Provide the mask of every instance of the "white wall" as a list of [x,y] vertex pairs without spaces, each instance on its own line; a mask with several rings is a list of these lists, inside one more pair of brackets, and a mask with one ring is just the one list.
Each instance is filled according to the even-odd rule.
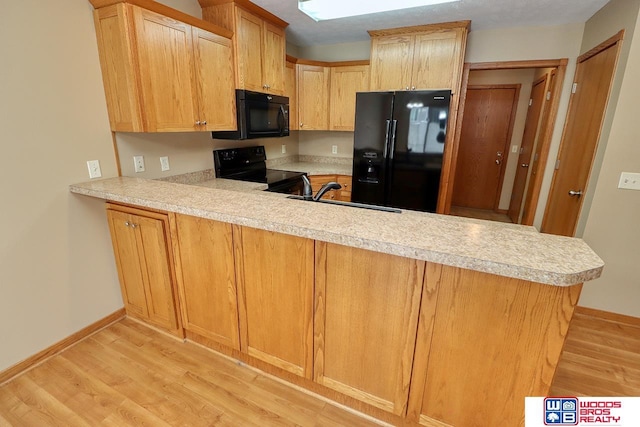
[[99,159],[104,177],[115,177],[116,170],[101,78],[91,6],[88,1],[66,0],[47,2],[36,0],[3,2],[3,21],[0,27],[0,120],[2,155],[0,182],[3,206],[0,224],[0,324],[0,371],[30,356],[122,307],[122,303],[107,226],[103,202],[68,193],[68,184],[88,180],[87,160]]
[[606,123],[610,120],[610,130],[604,128],[598,147],[603,150],[601,166],[584,232],[583,238],[606,263],[602,277],[585,285],[579,303],[584,306],[640,317],[640,251],[637,246],[640,241],[640,227],[637,222],[640,217],[640,191],[625,190],[616,188],[622,171],[640,173],[640,129],[638,125],[638,112],[637,101],[640,95],[640,82],[637,77],[640,73],[640,32],[632,30],[640,25],[638,11],[640,0],[613,0],[603,11],[588,22],[585,37],[585,49],[608,34],[612,34],[621,23],[627,22],[627,32],[623,46],[629,51],[623,68],[618,69],[618,78],[620,78],[619,97],[612,97]]

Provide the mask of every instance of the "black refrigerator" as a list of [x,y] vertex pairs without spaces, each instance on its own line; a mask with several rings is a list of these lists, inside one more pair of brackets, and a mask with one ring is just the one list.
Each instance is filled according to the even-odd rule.
[[354,142],[352,201],[356,202],[429,212],[436,212],[443,155],[447,129],[451,90],[432,91],[362,92],[356,93],[356,110]]

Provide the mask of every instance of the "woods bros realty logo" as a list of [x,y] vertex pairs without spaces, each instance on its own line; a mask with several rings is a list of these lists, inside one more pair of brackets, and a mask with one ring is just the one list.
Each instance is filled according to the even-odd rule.
[[544,398],[526,397],[525,402],[525,427],[558,426],[640,426],[640,397],[550,397]]
[[544,409],[545,425],[566,426],[578,425],[579,422],[592,424],[615,425],[621,421],[621,416],[615,416],[613,410],[622,408],[622,401],[585,401],[579,402],[577,398],[544,398]]

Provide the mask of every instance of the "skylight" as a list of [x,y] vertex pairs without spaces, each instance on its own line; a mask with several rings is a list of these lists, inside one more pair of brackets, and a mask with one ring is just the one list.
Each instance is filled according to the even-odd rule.
[[327,20],[390,11],[451,2],[460,0],[355,0],[298,0],[298,9],[306,14],[316,21]]

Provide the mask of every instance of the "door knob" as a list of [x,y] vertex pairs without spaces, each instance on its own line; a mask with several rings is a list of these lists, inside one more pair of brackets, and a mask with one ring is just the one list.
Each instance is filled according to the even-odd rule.
[[569,190],[568,194],[571,196],[575,196],[579,197],[584,193],[581,190],[577,191],[571,190]]
[[529,164],[523,163],[522,162],[521,167],[526,168],[530,165]]

